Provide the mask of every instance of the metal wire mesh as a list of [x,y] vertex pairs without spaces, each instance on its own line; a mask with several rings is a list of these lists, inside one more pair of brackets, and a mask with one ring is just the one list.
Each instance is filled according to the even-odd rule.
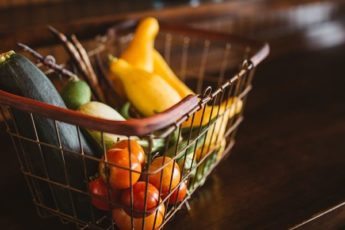
[[[200,104],[178,119],[173,125],[144,136],[127,136],[128,144],[128,167],[114,164],[107,159],[105,133],[99,130],[103,147],[103,155],[95,156],[84,150],[84,138],[87,128],[53,119],[1,104],[1,114],[5,117],[7,131],[11,137],[21,168],[39,214],[43,217],[50,215],[60,216],[62,222],[74,222],[78,228],[111,229],[127,227],[133,229],[163,228],[179,209],[185,206],[189,208],[188,201],[196,189],[201,186],[212,171],[230,151],[235,142],[236,131],[243,120],[242,115],[247,96],[252,87],[251,83],[254,73],[254,66],[247,60],[252,51],[246,46],[192,36],[167,32],[160,34],[157,40],[156,47],[182,79],[200,95]],[[98,170],[100,164],[106,172],[114,170],[125,176],[116,180],[128,180],[128,185],[133,185],[136,177],[140,176],[140,181],[146,182],[143,210],[135,210],[133,186],[129,186],[130,200],[130,207],[110,197],[117,192],[111,185],[112,176],[105,172],[105,179],[109,193],[106,202],[122,216],[122,221],[118,221],[113,211],[104,212],[96,209],[91,203],[93,198],[88,189],[89,180]],[[98,55],[105,57],[109,53],[120,54],[132,37],[132,33],[114,37],[107,36],[96,40],[97,48],[89,52],[93,58]],[[129,140],[141,138],[145,143],[146,160],[139,170],[132,167],[136,163],[131,160],[132,149]],[[153,176],[158,178],[159,203],[153,208],[149,208],[147,203],[148,185]],[[73,147],[64,145],[61,129],[67,126],[74,130],[70,138],[76,138],[78,145]],[[46,141],[36,123],[50,123],[50,132],[55,135],[54,141]],[[187,194],[181,202],[171,201],[172,194],[180,192],[179,188],[184,183],[188,184]],[[19,128],[21,123],[18,114],[25,115],[26,121],[32,124],[32,130],[24,131]],[[164,147],[159,150],[154,149],[154,143],[157,139],[164,142]],[[162,163],[153,169],[152,163],[159,156],[163,158]],[[180,170],[180,176],[177,181],[173,178],[177,166]],[[166,175],[172,175],[168,179]]]

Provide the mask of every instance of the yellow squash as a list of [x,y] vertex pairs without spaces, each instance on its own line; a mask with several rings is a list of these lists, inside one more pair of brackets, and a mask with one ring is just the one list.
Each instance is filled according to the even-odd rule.
[[[214,106],[213,111],[211,106],[206,106],[204,114],[203,115],[203,110],[196,111],[192,127],[202,126],[206,125],[209,121],[213,119],[217,116],[218,110],[220,115],[223,114],[227,107],[229,109],[224,116],[225,118],[221,125],[220,121],[216,121],[215,127],[216,125],[215,134],[220,134],[224,133],[228,118],[229,118],[240,112],[242,108],[242,100],[235,98],[237,99],[229,98],[228,102],[224,102],[219,106]],[[174,73],[164,59],[157,50],[154,50],[153,55],[154,72],[160,76],[174,88],[179,94],[183,98],[191,94],[195,94],[192,90],[187,87]],[[182,124],[182,127],[190,127],[192,119],[191,118]]]
[[[242,109],[243,104],[241,99],[235,98],[237,99],[229,98],[228,103],[225,101],[219,106],[215,106],[212,112],[212,107],[206,105],[204,117],[202,120],[202,113],[203,109],[196,112],[194,118],[193,127],[197,127],[201,125],[202,126],[207,125],[211,116],[211,120],[217,117],[217,112],[219,108],[219,116],[216,121],[212,123],[209,127],[206,135],[205,146],[217,146],[221,144],[221,142],[224,138],[226,131],[227,124],[229,119],[230,118],[239,113]],[[191,121],[191,117],[181,125],[184,127],[189,127],[192,125]]]
[[202,148],[202,146],[196,149],[195,154],[195,158],[198,162],[203,159],[206,155],[207,154],[216,150],[217,150],[217,160],[219,160],[223,155],[226,145],[226,140],[227,139],[223,138],[220,140],[216,142],[218,143],[209,144],[205,144]]
[[[159,25],[157,20],[153,17],[149,17],[142,20],[139,24],[135,32],[133,39],[125,50],[120,57],[135,67],[143,69],[152,73],[153,69],[153,58],[154,42],[155,38],[158,33],[159,29]],[[120,79],[110,71],[110,73],[113,83],[115,89],[118,95],[124,98],[128,98],[124,91],[124,87]]]
[[192,90],[185,85],[185,83],[180,80],[165,61],[164,59],[157,50],[153,50],[153,71],[160,76],[170,84],[179,94],[182,98],[183,98],[191,94],[195,94]]
[[212,106],[206,106],[205,110],[204,108],[203,108],[196,112],[194,116],[193,125],[192,122],[192,116],[182,124],[182,128],[187,128],[191,126],[194,127],[203,126],[208,124],[211,119],[211,121],[218,116],[217,115],[217,114],[221,115],[226,111],[227,115],[224,115],[224,117],[231,117],[240,112],[242,108],[242,100],[241,100],[237,98],[230,98],[226,101],[225,101],[220,105],[215,105],[212,111]]
[[145,116],[150,116],[163,111],[169,108],[180,101],[182,99],[172,86],[169,85],[166,81],[156,74],[150,73],[142,69],[133,67],[124,60],[120,59],[113,58],[110,66],[112,73],[120,79],[123,86],[128,99],[141,114]]
[[151,17],[147,17],[140,22],[135,32],[133,39],[129,45],[119,58],[123,59],[135,67],[143,69],[150,72],[153,72],[153,58],[154,42],[159,30],[159,25],[157,19]]

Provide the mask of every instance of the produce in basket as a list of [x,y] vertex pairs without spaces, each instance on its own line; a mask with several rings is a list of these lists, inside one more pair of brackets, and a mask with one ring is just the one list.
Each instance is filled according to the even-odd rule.
[[[125,95],[141,114],[145,116],[150,116],[156,113],[166,110],[188,95],[195,93],[184,84],[175,74],[158,51],[154,49],[154,41],[159,29],[158,22],[155,18],[150,17],[142,20],[139,24],[136,30],[132,41],[120,57],[120,59],[114,58],[110,58],[110,70],[112,74],[112,80],[119,94]],[[181,125],[184,127],[195,127],[207,125],[209,121],[214,119],[218,114],[226,117],[222,123],[226,127],[228,117],[232,117],[241,111],[242,107],[242,101],[238,98],[231,98],[219,105],[211,106],[204,106],[207,108],[196,111],[193,123],[191,117]]]
[[155,73],[160,76],[164,79],[178,92],[181,97],[182,98],[183,98],[191,94],[194,94],[194,92],[178,78],[169,66],[161,55],[157,50],[153,50],[153,57],[154,73]]
[[161,156],[154,159],[149,167],[148,171],[149,173],[149,182],[154,185],[154,186],[160,190],[162,195],[165,195],[169,193],[171,189],[173,189],[179,184],[181,177],[181,175],[179,167],[177,163],[172,158],[165,156]]
[[[127,213],[124,209],[118,209],[120,208],[113,209],[112,214],[113,219],[119,229],[124,230],[140,230],[142,229],[147,230],[158,229],[162,225],[165,212],[165,208],[164,204],[160,200],[159,204],[160,203],[159,207],[152,213],[145,216],[144,218],[139,216],[139,217],[131,217],[131,215]],[[133,218],[133,227],[132,229],[131,219]]]
[[[96,117],[111,120],[116,120],[123,121],[125,120],[116,110],[109,106],[103,103],[95,101],[91,101],[79,107],[78,111],[85,114]],[[103,148],[103,140],[105,145],[106,149],[109,149],[113,144],[119,140],[128,138],[125,136],[118,135],[107,133],[103,133],[103,134],[99,131],[87,129],[87,131],[92,138],[96,141],[99,146],[99,147]]]
[[127,97],[130,101],[141,114],[145,116],[150,116],[163,111],[169,108],[177,103],[182,99],[172,86],[169,85],[164,79],[157,75],[153,73],[148,72],[140,68],[135,67],[129,64],[125,60],[121,59],[112,58],[111,63],[111,71],[120,79]]
[[65,103],[68,108],[76,110],[77,109],[81,106],[87,103],[91,100],[91,90],[89,86],[86,82],[81,80],[78,78],[73,78],[72,80],[71,78],[63,88],[60,93]]
[[169,198],[169,203],[170,205],[174,205],[179,203],[183,201],[187,194],[187,186],[186,182],[181,182],[181,183],[178,187],[171,195]]
[[146,17],[148,18],[143,19],[136,29],[134,38],[130,44],[127,48],[121,55],[121,59],[122,59],[130,63],[135,67],[147,70],[149,72],[153,72],[153,58],[154,42],[159,30],[159,26],[158,22],[155,18],[151,17]]
[[[18,134],[27,138],[34,140],[38,139],[42,142],[55,146],[62,146],[64,153],[64,159],[62,159],[61,150],[32,142],[25,141],[16,139],[16,143],[23,147],[25,156],[30,160],[32,166],[31,169],[35,175],[46,177],[55,182],[66,185],[65,169],[68,176],[70,186],[78,189],[87,190],[84,180],[84,172],[82,159],[72,152],[80,152],[80,147],[78,135],[76,127],[62,122],[54,122],[53,120],[38,116],[32,116],[28,113],[14,108],[11,108],[12,114],[17,126]],[[44,73],[39,69],[29,60],[23,56],[12,51],[0,55],[0,89],[4,90],[8,92],[60,107],[66,108],[65,104],[54,86]],[[39,197],[39,201],[49,207],[54,207],[58,209],[62,212],[72,215],[73,211],[72,204],[66,201],[70,200],[69,191],[59,186],[35,180],[33,185],[43,193]],[[83,220],[89,219],[91,215],[88,206],[88,197],[79,193],[71,192],[72,196],[75,201],[75,207],[77,211],[77,217]],[[80,137],[81,145],[85,153],[92,156],[99,156],[98,152],[89,146],[81,133]],[[87,161],[87,171],[91,177],[95,172],[98,165],[93,162]],[[56,195],[57,207],[55,207],[51,191]],[[34,120],[35,130],[31,125]],[[41,158],[40,151],[45,159]]]
[[[104,122],[92,125],[96,131],[86,130],[91,125],[83,115],[43,105],[31,106],[32,101],[12,96],[3,99],[5,111],[10,106],[14,122],[21,116],[26,115],[25,122],[16,122],[21,126],[18,132],[10,123],[11,132],[17,132],[20,136],[14,136],[15,144],[31,154],[28,165],[24,164],[24,173],[29,172],[29,183],[39,209],[51,211],[62,218],[76,223],[81,227],[133,229],[154,229],[162,227],[187,200],[196,187],[200,186],[222,156],[226,144],[225,133],[228,125],[228,132],[235,130],[240,121],[238,114],[242,109],[242,102],[240,98],[232,97],[233,94],[246,96],[247,91],[238,92],[251,83],[245,79],[241,81],[235,77],[214,91],[206,90],[204,95],[198,96],[176,76],[154,45],[159,28],[158,22],[153,18],[147,18],[140,22],[132,41],[123,54],[111,59],[110,68],[115,89],[123,93],[124,98],[119,98],[115,92],[110,92],[113,88],[106,77],[97,84],[90,84],[94,99],[99,102],[90,102],[90,92],[87,85],[79,81],[70,81],[60,93],[69,108],[78,109],[85,114],[115,121],[112,129],[101,135],[100,129],[104,126]],[[204,32],[166,26],[167,32],[171,31],[170,36],[182,31],[183,42],[187,36],[197,36],[196,40],[217,38],[216,51],[222,51],[218,46],[218,42],[230,42],[227,36],[203,36]],[[52,141],[45,139],[40,130],[37,132],[35,124],[41,125],[44,116],[60,119],[79,124],[72,127],[74,132],[66,132],[72,130],[60,125],[66,123],[45,119],[53,124],[49,128],[50,136],[57,134],[57,138]],[[93,72],[87,53],[82,49],[74,49],[78,55],[73,55],[76,62],[86,62],[79,68],[85,80],[89,79],[87,75]],[[266,52],[251,57],[254,65],[243,66],[238,76],[251,76],[251,68],[257,64]],[[144,116],[150,116],[170,108],[191,93],[184,104],[177,105],[166,113],[147,119],[135,119]],[[95,139],[93,147],[101,147],[106,153],[103,157],[83,140],[86,132],[90,140]],[[42,201],[42,193],[56,195],[56,204]],[[90,174],[95,175],[91,162],[99,161],[97,178],[87,183]],[[130,38],[127,27],[124,31],[115,31],[117,36],[125,35],[125,39],[117,38],[120,44]],[[104,66],[101,62],[100,48],[93,53],[101,70],[105,75]],[[190,51],[186,43],[172,42],[171,46],[180,45],[183,57],[188,54],[184,51]],[[8,53],[0,56],[0,67],[12,54]],[[122,133],[133,134],[129,136],[109,134],[121,132],[125,126],[132,128]],[[214,68],[208,69],[209,65],[204,65],[206,74],[216,75]],[[95,208],[105,211],[112,211],[113,222],[109,220],[110,216],[105,212],[98,211],[90,205],[90,201]],[[37,88],[49,97],[53,91],[44,92],[42,84],[37,83]],[[122,116],[109,106],[100,102],[120,107]],[[177,205],[181,206],[169,208],[165,217],[165,205]],[[164,147],[155,152],[156,141]],[[59,136],[60,129],[65,129],[62,142]],[[23,145],[28,140],[23,138],[28,132],[31,142]],[[88,127],[81,127],[83,135],[79,136],[78,127],[84,125]],[[20,100],[26,101],[29,105],[19,106]],[[57,176],[51,175],[51,171],[61,170]],[[70,148],[70,140],[79,144]],[[63,166],[60,159],[53,159],[54,155],[62,158]],[[210,79],[206,77],[198,80],[198,87],[200,81]],[[63,38],[66,47],[71,44]],[[48,170],[41,166],[47,162]],[[193,51],[197,49],[192,40]],[[175,115],[178,107],[183,108]],[[212,58],[217,55],[210,51]],[[105,87],[103,92],[96,90]],[[42,183],[35,179],[43,178]],[[62,114],[70,116],[63,119]],[[49,98],[40,101],[49,102]],[[23,108],[19,112],[14,108]],[[148,182],[140,181],[147,178]],[[233,137],[229,135],[228,142]],[[94,211],[90,216],[88,211]],[[188,70],[187,75],[193,72]]]
[[[143,212],[147,213],[146,212],[155,208],[159,205],[160,198],[159,196],[159,192],[157,188],[151,184],[143,181],[140,181],[135,184],[134,184],[132,188],[133,196],[133,211],[138,213],[138,215],[142,214]],[[124,190],[121,195],[121,203],[127,207],[129,210],[131,207],[131,188]]]
[[105,182],[110,184],[113,189],[124,189],[128,188],[133,185],[139,180],[142,168],[140,163],[136,155],[129,153],[128,149],[110,149],[102,158],[99,165],[99,172],[101,176]]
[[110,189],[106,184],[101,177],[97,177],[89,182],[89,191],[91,195],[91,201],[92,205],[99,209],[104,211],[108,211],[112,210],[112,204],[116,202],[118,200],[119,192],[118,190]]
[[128,149],[129,152],[130,150],[130,153],[136,156],[141,165],[143,165],[145,162],[145,153],[143,149],[136,140],[122,140],[120,141],[115,143],[111,148]]

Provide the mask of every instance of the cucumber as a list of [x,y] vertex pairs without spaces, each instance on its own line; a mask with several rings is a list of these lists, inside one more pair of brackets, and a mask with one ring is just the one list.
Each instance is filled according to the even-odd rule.
[[61,96],[65,103],[67,107],[74,110],[78,109],[81,105],[88,103],[91,99],[91,90],[88,84],[84,81],[77,79],[71,79],[64,87],[61,91]]
[[[23,156],[29,164],[24,166],[24,170],[48,179],[58,183],[67,184],[66,176],[72,188],[73,187],[87,192],[87,181],[85,181],[82,157],[70,152],[80,152],[80,146],[76,127],[62,122],[57,122],[57,126],[59,131],[59,138],[56,135],[54,120],[34,115],[34,119],[38,137],[40,141],[54,146],[59,146],[59,139],[62,146],[64,152],[63,159],[60,149],[52,148],[46,145],[42,145],[24,140],[16,140],[18,148],[23,150]],[[41,70],[36,67],[32,62],[23,56],[12,51],[0,55],[0,89],[15,94],[60,107],[66,108],[65,104],[54,86]],[[76,217],[88,221],[91,217],[91,210],[89,206],[90,201],[89,197],[80,193],[74,192],[69,193],[68,189],[52,184],[48,186],[47,182],[32,178],[34,187],[42,193],[37,195],[40,203],[58,210],[69,215],[74,215],[72,202],[74,202]],[[11,110],[17,126],[18,133],[22,136],[35,140],[36,136],[32,124],[30,114],[24,111],[12,108]],[[85,154],[100,157],[100,153],[91,148],[81,134],[80,139]],[[92,161],[86,161],[88,177],[92,175],[97,171],[97,163]],[[44,159],[40,156],[41,151]],[[65,175],[65,166],[67,175]],[[45,161],[46,167],[43,166]]]
[[[118,120],[123,121],[125,120],[116,110],[109,106],[103,103],[95,101],[91,101],[81,106],[78,110],[79,112],[92,116],[105,119],[112,120]],[[128,139],[126,138],[128,137],[109,133],[103,133],[103,138],[102,140],[102,135],[100,131],[91,130],[87,130],[88,133],[94,140],[98,145],[98,147],[103,148],[103,140],[105,145],[106,149],[108,149],[116,142],[123,139]]]

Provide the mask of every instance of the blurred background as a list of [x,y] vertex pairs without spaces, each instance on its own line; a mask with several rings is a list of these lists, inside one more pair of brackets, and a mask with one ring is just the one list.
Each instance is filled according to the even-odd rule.
[[[293,227],[304,229],[338,229],[345,226],[345,209],[343,205],[345,198],[345,106],[345,1],[339,0],[325,1],[311,0],[154,0],[149,1],[81,0],[0,0],[0,52],[16,49],[16,43],[20,41],[42,51],[62,58],[65,54],[57,40],[47,30],[47,25],[52,25],[67,34],[75,34],[85,43],[106,32],[107,28],[127,19],[136,19],[148,16],[154,16],[167,23],[181,24],[199,28],[238,35],[268,42],[271,48],[270,56],[257,70],[245,113],[245,121],[240,128],[232,155],[215,170],[211,177],[191,201],[191,211],[182,210],[169,224],[168,229],[281,229]],[[41,220],[36,214],[22,176],[5,132],[1,129],[0,148],[6,155],[0,166],[0,225],[2,229],[62,229],[58,219]],[[72,225],[65,225],[64,229],[75,229]]]

